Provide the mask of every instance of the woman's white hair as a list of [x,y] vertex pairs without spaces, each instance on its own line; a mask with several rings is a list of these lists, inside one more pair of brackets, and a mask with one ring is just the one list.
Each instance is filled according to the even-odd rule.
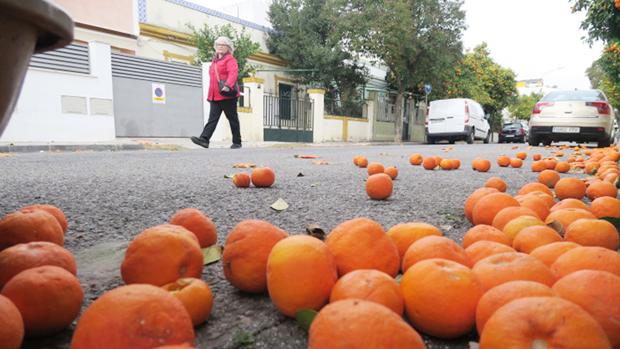
[[217,38],[214,43],[214,49],[217,44],[229,46],[228,47],[230,52],[233,53],[234,53],[234,45],[233,41],[229,38],[224,36],[221,36]]

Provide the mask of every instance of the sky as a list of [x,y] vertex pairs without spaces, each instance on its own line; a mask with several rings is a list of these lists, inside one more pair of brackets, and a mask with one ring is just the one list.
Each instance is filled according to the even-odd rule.
[[[487,42],[492,57],[497,63],[514,71],[518,80],[543,78],[545,86],[569,89],[578,88],[591,88],[584,71],[599,57],[603,46],[598,42],[591,48],[581,39],[587,34],[579,29],[584,13],[572,13],[569,0],[465,0],[463,8],[466,12],[467,29],[464,33],[463,40],[465,49],[471,49],[483,42]],[[264,25],[268,25],[266,11],[271,0],[190,0],[197,3]]]

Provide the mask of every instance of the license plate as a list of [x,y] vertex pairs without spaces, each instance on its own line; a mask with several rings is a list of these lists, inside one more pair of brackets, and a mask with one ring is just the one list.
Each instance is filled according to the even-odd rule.
[[506,136],[505,134],[505,137],[510,138],[510,137],[514,137],[515,136],[511,134],[507,134]]
[[578,133],[580,132],[580,128],[578,127],[553,127],[552,132],[555,133]]

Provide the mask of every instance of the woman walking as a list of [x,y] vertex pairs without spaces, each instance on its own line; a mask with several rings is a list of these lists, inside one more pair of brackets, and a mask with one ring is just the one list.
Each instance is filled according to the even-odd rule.
[[209,148],[209,142],[223,111],[230,124],[233,143],[230,148],[235,149],[241,148],[241,140],[239,120],[237,112],[237,100],[240,94],[237,83],[238,75],[238,65],[236,60],[233,56],[234,50],[234,45],[231,39],[224,37],[219,37],[214,42],[215,54],[209,72],[210,81],[207,100],[210,102],[210,112],[208,121],[199,137],[191,137],[192,142],[205,148]]

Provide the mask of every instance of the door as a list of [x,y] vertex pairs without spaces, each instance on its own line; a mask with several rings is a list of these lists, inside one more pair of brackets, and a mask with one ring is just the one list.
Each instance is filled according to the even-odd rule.
[[285,120],[290,120],[292,117],[292,107],[291,109],[292,101],[292,86],[287,84],[279,83],[278,86],[279,105],[280,119]]

